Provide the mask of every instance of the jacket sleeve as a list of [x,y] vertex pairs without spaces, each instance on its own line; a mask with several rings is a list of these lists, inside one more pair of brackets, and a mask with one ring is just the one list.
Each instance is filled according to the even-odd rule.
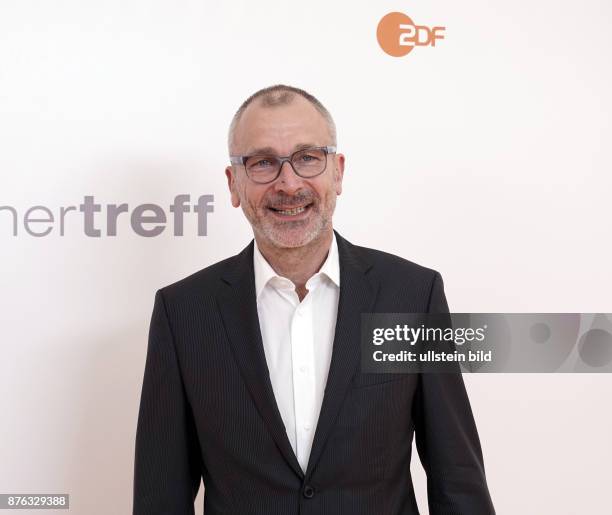
[[133,515],[194,515],[194,500],[198,492],[202,474],[200,450],[190,407],[185,395],[180,370],[162,291],[157,290],[149,331],[148,346],[136,433],[133,496]]
[[[491,500],[486,481],[482,452],[476,427],[469,401],[460,370],[454,373],[421,373],[413,408],[413,419],[415,423],[415,436],[418,453],[427,475],[427,486],[429,510],[430,515],[494,515],[495,511]],[[449,313],[441,276],[436,272],[432,285],[429,304],[429,313]]]

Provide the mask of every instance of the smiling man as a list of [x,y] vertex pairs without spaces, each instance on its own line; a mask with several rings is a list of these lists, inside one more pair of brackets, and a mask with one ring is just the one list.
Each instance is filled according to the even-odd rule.
[[244,102],[232,120],[228,139],[231,165],[225,169],[233,206],[241,207],[255,235],[243,252],[157,291],[152,317],[137,432],[134,489],[134,514],[191,514],[202,477],[205,485],[204,515],[330,514],[335,515],[418,515],[410,473],[413,435],[428,478],[429,513],[433,515],[494,515],[486,483],[481,447],[461,374],[368,374],[360,372],[360,313],[385,312],[446,313],[448,309],[439,273],[390,254],[351,244],[333,229],[332,219],[337,197],[342,191],[345,157],[336,151],[336,129],[330,113],[316,98],[301,89],[280,85],[258,91]]
[[335,153],[335,129],[332,118],[324,107],[313,97],[304,92],[300,94],[284,87],[257,93],[246,101],[236,114],[230,128],[229,141],[230,159],[233,165],[226,170],[233,206],[241,206],[254,231],[257,248],[277,273],[293,282],[300,300],[306,296],[305,282],[318,271],[328,253],[333,238],[332,219],[337,197],[340,193],[344,168],[344,155]]

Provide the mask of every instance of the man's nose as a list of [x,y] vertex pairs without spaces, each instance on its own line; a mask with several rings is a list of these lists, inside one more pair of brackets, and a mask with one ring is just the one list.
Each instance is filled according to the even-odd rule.
[[303,187],[302,179],[296,174],[289,160],[282,163],[279,176],[275,182],[275,189],[278,191],[283,191],[289,193],[293,193]]

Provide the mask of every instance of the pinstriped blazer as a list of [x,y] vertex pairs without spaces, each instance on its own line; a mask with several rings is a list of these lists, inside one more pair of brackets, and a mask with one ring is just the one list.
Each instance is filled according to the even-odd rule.
[[427,476],[430,515],[491,515],[495,513],[488,491],[479,439],[461,374],[361,374],[360,369],[360,314],[366,312],[448,312],[440,274],[391,254],[353,245],[336,233],[340,261],[341,287],[331,365],[307,470],[304,474],[289,443],[271,386],[257,316],[253,264],[253,241],[240,253],[157,291],[152,315],[136,436],[133,499],[133,515],[193,515],[194,501],[203,478],[205,515],[418,515],[410,471],[413,436]]

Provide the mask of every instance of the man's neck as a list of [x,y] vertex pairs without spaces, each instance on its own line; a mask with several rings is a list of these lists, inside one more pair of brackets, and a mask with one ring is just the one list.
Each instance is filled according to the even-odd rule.
[[290,279],[296,286],[296,291],[300,300],[303,300],[307,292],[305,285],[309,278],[318,272],[325,261],[333,239],[333,230],[330,226],[330,229],[321,234],[318,238],[307,245],[294,248],[278,248],[261,241],[256,237],[257,245],[262,255],[278,275]]

